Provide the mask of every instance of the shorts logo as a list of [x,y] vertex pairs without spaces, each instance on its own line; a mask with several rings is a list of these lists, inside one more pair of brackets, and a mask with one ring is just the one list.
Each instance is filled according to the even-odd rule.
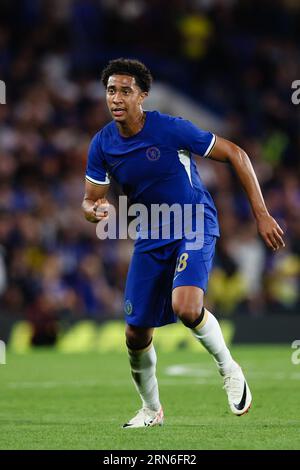
[[153,161],[157,161],[160,157],[160,150],[156,147],[149,147],[146,151],[146,155],[148,159],[148,160]]
[[125,308],[124,309],[126,314],[129,315],[132,313],[133,309],[133,308],[132,304],[130,300],[126,300],[125,304]]

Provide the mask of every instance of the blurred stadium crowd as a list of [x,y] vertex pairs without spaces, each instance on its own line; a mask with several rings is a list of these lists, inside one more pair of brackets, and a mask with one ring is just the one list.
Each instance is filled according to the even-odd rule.
[[99,76],[108,59],[124,55],[141,59],[150,67],[156,80],[167,82],[222,117],[227,137],[242,146],[250,156],[261,183],[269,210],[286,231],[286,249],[275,255],[268,252],[256,234],[256,227],[241,187],[226,165],[200,160],[199,171],[217,203],[222,232],[207,301],[218,315],[248,314],[259,315],[285,311],[299,313],[300,232],[299,135],[299,108],[291,103],[291,83],[300,77],[299,30],[300,4],[297,0],[247,0],[243,1],[227,0],[84,0],[2,0],[0,19],[0,78],[7,84],[7,105],[0,105],[0,305],[2,314],[28,318],[39,331],[54,332],[57,319],[69,322],[85,317],[98,319],[123,316],[122,293],[132,249],[131,241],[98,241],[94,226],[83,219],[80,208],[84,186],[84,174],[87,149],[92,135],[109,120]]

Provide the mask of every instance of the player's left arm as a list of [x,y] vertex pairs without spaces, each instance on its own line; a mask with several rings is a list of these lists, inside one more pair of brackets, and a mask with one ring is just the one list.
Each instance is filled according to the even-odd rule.
[[227,162],[231,164],[239,178],[243,187],[247,194],[257,225],[258,231],[267,246],[275,251],[285,246],[283,239],[283,231],[274,218],[268,212],[257,178],[250,160],[246,152],[235,144],[220,137],[216,137],[216,143],[207,157],[220,162]]

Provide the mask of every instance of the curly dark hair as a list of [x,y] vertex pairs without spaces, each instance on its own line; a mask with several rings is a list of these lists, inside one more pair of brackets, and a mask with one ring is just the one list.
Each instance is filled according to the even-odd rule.
[[134,77],[136,81],[136,83],[143,92],[147,92],[150,90],[152,81],[152,76],[148,68],[141,62],[137,60],[121,58],[119,58],[110,61],[106,67],[102,70],[101,80],[106,89],[109,77],[114,74],[128,75]]

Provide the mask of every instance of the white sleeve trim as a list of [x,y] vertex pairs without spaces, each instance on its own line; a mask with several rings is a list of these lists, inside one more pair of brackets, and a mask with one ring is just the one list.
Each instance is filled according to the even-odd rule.
[[213,133],[213,136],[211,142],[206,151],[204,155],[202,156],[207,157],[215,144],[216,140],[216,137]]
[[86,179],[91,182],[95,184],[101,185],[110,184],[110,180],[107,174],[106,173],[106,177],[105,181],[99,181],[94,179],[87,175],[86,174]]

